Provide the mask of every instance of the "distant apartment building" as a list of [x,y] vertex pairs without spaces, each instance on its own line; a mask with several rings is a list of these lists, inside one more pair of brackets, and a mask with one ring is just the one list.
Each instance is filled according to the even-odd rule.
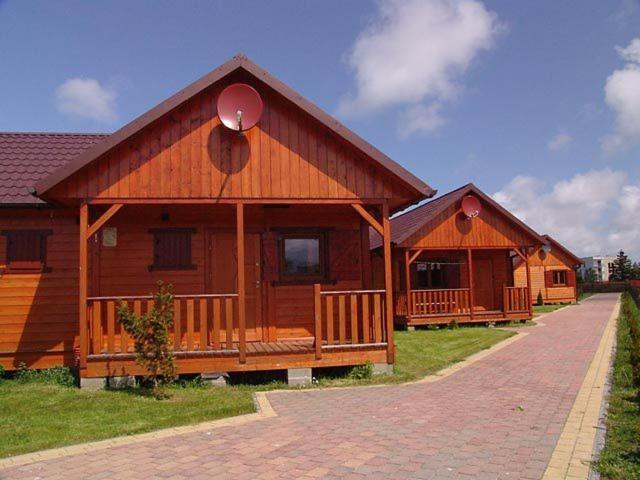
[[578,270],[583,279],[588,279],[589,275],[588,273],[591,269],[594,273],[594,279],[598,282],[604,282],[608,281],[613,269],[613,263],[616,257],[614,256],[608,256],[598,256],[584,257],[581,259],[583,263]]

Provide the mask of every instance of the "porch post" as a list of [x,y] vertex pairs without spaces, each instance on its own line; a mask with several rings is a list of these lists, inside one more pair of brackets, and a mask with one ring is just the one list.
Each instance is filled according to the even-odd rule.
[[410,267],[411,263],[409,257],[409,250],[405,248],[404,250],[405,272],[405,285],[406,297],[407,321],[409,322],[411,319],[412,311],[411,288],[411,282]]
[[236,203],[236,220],[237,254],[237,282],[238,304],[239,359],[240,363],[246,363],[246,335],[245,302],[246,298],[245,289],[245,258],[244,225],[244,205],[241,203]]
[[469,299],[470,319],[473,320],[474,316],[474,296],[473,273],[472,252],[471,248],[467,248],[468,279],[469,291]]
[[530,270],[529,257],[528,253],[524,247],[522,250],[524,254],[525,267],[526,269],[527,286],[528,308],[529,314],[531,317],[533,313],[532,306],[532,295],[530,275]]
[[87,304],[88,288],[88,240],[87,236],[88,226],[88,205],[84,202],[80,205],[79,218],[79,314],[79,334],[80,348],[79,352],[80,358],[80,367],[81,371],[86,369],[87,364],[88,344]]
[[385,201],[382,206],[383,245],[384,257],[385,287],[385,306],[387,337],[387,363],[394,363],[394,330],[393,305],[391,251],[391,234],[388,203]]

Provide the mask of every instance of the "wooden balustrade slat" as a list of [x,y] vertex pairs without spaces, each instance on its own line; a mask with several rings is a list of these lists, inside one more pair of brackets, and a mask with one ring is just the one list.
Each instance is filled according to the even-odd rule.
[[[178,299],[174,299],[174,350],[179,352],[182,348],[182,332],[181,327],[182,323],[181,308],[181,300]],[[138,304],[138,309],[141,302],[137,301],[134,304],[134,309],[136,304]]]
[[[118,322],[120,325],[120,349],[121,353],[127,353],[128,349],[129,337],[126,331],[122,322],[118,318]],[[127,303],[127,307],[129,307],[128,302],[125,303]]]
[[220,350],[220,340],[221,310],[221,306],[220,299],[214,297],[212,304],[212,320],[213,326],[211,342],[213,350]]
[[350,302],[350,306],[351,306],[350,310],[351,332],[351,344],[358,344],[358,300],[357,295],[351,295]]
[[362,325],[363,343],[370,343],[370,327],[369,304],[369,295],[363,294],[361,297],[362,306],[361,304],[362,314]]
[[227,349],[233,349],[233,300],[230,298],[225,299],[225,300],[225,317],[226,339],[226,343]]
[[107,353],[115,353],[115,301],[108,301],[107,304]]
[[327,320],[326,322],[327,326],[326,331],[327,341],[327,345],[334,345],[334,317],[333,296],[326,296],[326,316]]
[[315,358],[318,360],[322,358],[322,313],[321,288],[320,284],[314,284],[314,321],[315,325],[314,332],[314,336]]
[[101,353],[103,346],[102,319],[102,305],[100,301],[94,301],[92,311],[93,332],[92,341],[93,339],[92,353],[97,354]]
[[374,294],[373,297],[374,323],[374,334],[375,342],[378,343],[382,342],[382,321],[381,314],[382,310],[381,303],[381,294]]
[[187,311],[187,351],[194,351],[194,299],[187,299],[186,303]]
[[199,347],[201,351],[206,350],[209,344],[208,335],[208,300],[205,298],[198,299],[199,305],[199,316],[200,338],[200,345]]
[[345,298],[343,294],[338,297],[338,309],[339,331],[339,341],[342,346],[346,343],[346,331]]

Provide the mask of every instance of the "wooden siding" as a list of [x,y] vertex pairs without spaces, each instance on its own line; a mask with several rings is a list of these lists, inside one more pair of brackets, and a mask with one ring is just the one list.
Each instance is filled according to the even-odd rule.
[[2,273],[6,266],[6,238],[0,235],[0,363],[8,369],[17,368],[20,362],[25,362],[29,367],[41,368],[57,365],[72,365],[74,347],[77,343],[78,325],[78,310],[77,306],[78,282],[77,270],[78,258],[78,228],[75,215],[55,210],[8,210],[0,213],[0,229],[51,229],[52,233],[47,238],[47,265],[51,271],[44,273]]
[[[538,249],[530,258],[531,294],[534,305],[537,300],[538,293],[542,292],[543,302],[548,303],[572,302],[577,300],[577,295],[576,288],[572,286],[560,286],[547,288],[545,285],[545,272],[552,270],[569,270],[573,269],[573,261],[557,249],[553,249],[549,252],[545,253],[542,249]],[[526,285],[526,273],[525,264],[518,262],[514,269],[514,281],[516,286],[522,286]]]
[[[213,86],[186,102],[53,188],[46,196],[62,200],[85,198],[142,199],[322,199],[327,200],[350,199],[390,199],[393,206],[409,202],[411,198],[405,187],[369,158],[333,134],[325,127],[265,85],[251,77],[236,76]],[[264,112],[258,125],[241,136],[221,126],[216,110],[216,101],[219,91],[234,79],[248,82],[258,89],[264,101]]]
[[436,248],[517,247],[536,243],[534,239],[522,229],[490,206],[484,204],[480,215],[469,221],[459,210],[459,206],[454,205],[447,208],[432,220],[408,238],[402,242],[402,246],[413,248]]

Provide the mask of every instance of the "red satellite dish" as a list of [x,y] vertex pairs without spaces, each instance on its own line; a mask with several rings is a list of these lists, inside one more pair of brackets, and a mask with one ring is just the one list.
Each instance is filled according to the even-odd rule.
[[220,94],[217,101],[217,106],[218,114],[222,122],[226,127],[235,131],[242,132],[249,129],[257,124],[260,119],[263,109],[263,103],[259,94],[254,88],[249,85],[241,83],[237,83],[227,86]]
[[477,197],[470,195],[465,195],[462,200],[462,205],[461,207],[464,214],[470,219],[477,217],[480,213],[482,209],[481,203]]

